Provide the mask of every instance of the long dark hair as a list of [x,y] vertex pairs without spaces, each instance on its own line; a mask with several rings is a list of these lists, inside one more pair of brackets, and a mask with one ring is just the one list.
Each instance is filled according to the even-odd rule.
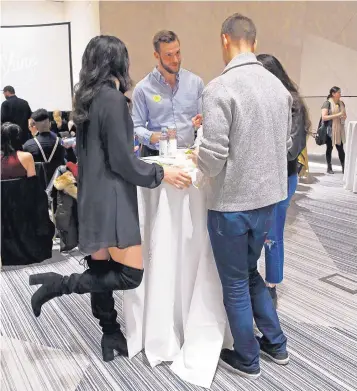
[[73,116],[74,123],[79,126],[89,121],[89,110],[93,100],[103,85],[112,85],[115,89],[115,83],[112,78],[117,78],[120,84],[119,89],[123,94],[131,88],[132,83],[129,74],[129,58],[127,49],[124,43],[118,37],[101,35],[93,38],[88,44],[82,58],[82,67],[79,77],[79,82],[75,87],[74,109]]
[[16,151],[22,150],[22,147],[20,139],[21,128],[17,125],[9,122],[7,122],[1,125],[1,150],[3,154],[3,159],[9,156]]
[[333,94],[338,92],[342,90],[339,87],[335,86],[331,88],[329,92],[329,96],[328,94],[327,99],[328,101],[333,95]]
[[257,56],[258,61],[262,63],[264,67],[279,79],[285,87],[291,94],[293,98],[293,111],[297,112],[301,112],[305,125],[305,130],[308,134],[311,127],[311,123],[306,105],[300,95],[298,90],[298,86],[290,79],[287,73],[282,65],[278,59],[272,55],[266,54],[261,54]]

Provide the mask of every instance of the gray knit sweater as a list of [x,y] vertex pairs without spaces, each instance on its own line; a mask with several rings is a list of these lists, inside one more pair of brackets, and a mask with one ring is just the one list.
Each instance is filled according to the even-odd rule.
[[253,210],[279,202],[287,197],[287,152],[290,141],[292,97],[279,80],[260,64],[253,53],[244,53],[234,58],[221,75],[208,84],[203,93],[203,135],[198,158],[198,166],[203,173],[210,178],[210,190],[208,196],[208,209],[217,211],[228,212]]

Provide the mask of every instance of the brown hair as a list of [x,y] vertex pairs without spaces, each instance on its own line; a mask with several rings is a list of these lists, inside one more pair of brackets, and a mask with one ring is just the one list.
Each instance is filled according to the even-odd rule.
[[221,34],[226,34],[230,36],[233,41],[244,41],[252,45],[255,43],[256,37],[256,28],[253,22],[250,18],[244,16],[238,13],[235,13],[226,19],[222,25]]
[[163,43],[170,43],[175,41],[179,41],[179,39],[177,35],[172,31],[165,30],[161,30],[163,31],[160,31],[156,34],[155,35],[153,39],[153,45],[156,52],[160,52],[160,44]]

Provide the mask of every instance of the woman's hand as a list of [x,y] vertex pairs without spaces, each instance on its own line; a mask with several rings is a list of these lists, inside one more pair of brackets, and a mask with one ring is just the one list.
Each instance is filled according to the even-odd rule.
[[192,184],[192,180],[190,176],[187,173],[180,169],[172,167],[164,167],[164,181],[174,186],[179,189],[183,189],[187,188]]
[[188,158],[192,160],[195,165],[197,166],[198,158],[199,148],[198,148],[194,150],[193,150],[191,154],[188,155]]

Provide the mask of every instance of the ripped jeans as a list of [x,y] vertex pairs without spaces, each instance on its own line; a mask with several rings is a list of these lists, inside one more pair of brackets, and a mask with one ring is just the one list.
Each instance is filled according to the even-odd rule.
[[213,211],[208,211],[208,229],[215,260],[222,286],[224,303],[234,341],[234,349],[242,369],[255,370],[259,368],[259,354],[260,348],[253,331],[253,316],[259,329],[276,352],[286,352],[286,338],[281,330],[279,320],[270,295],[264,281],[257,268],[257,263],[261,253],[267,233],[270,228],[274,205],[255,210],[229,213]]
[[265,243],[265,254],[266,276],[266,282],[274,284],[278,284],[282,282],[283,278],[284,256],[284,230],[287,212],[290,205],[290,202],[296,190],[298,182],[298,175],[295,174],[288,177],[288,198],[278,203],[274,208],[272,224]]

